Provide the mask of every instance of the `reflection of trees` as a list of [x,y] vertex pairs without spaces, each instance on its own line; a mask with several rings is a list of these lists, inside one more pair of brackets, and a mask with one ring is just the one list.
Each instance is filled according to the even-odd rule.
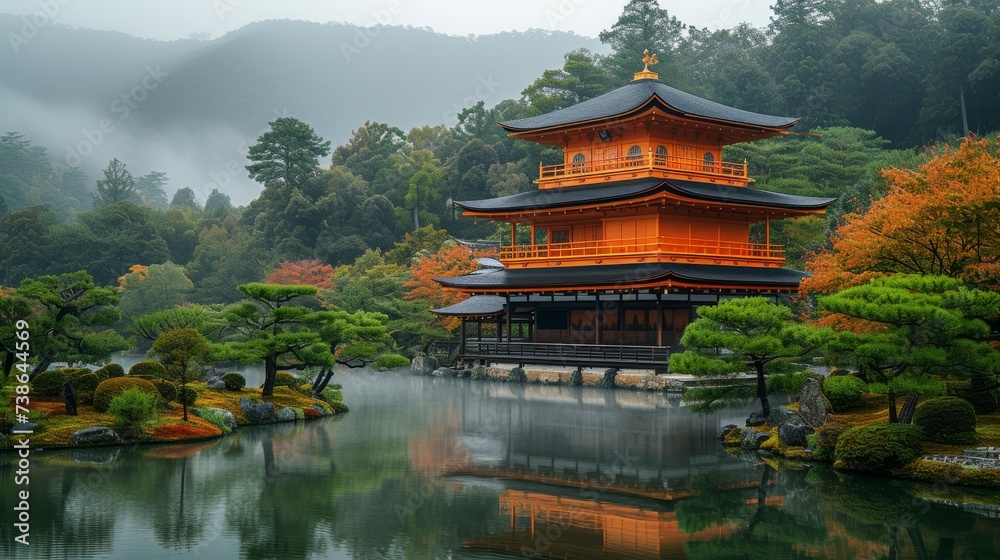
[[735,525],[740,527],[727,535],[703,542],[691,541],[684,545],[689,559],[726,559],[823,558],[808,547],[818,545],[826,538],[826,531],[821,527],[801,524],[800,519],[775,504],[785,504],[783,499],[769,500],[769,492],[775,495],[775,489],[770,487],[775,471],[765,464],[760,470],[760,480],[756,487],[738,490],[726,489],[718,473],[697,477],[691,483],[700,496],[677,504],[676,511],[679,524],[687,532],[712,526]]

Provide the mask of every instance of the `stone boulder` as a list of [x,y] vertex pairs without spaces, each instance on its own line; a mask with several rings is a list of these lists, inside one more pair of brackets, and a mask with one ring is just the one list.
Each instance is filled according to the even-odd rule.
[[796,412],[785,407],[775,407],[770,412],[767,418],[767,424],[772,427],[779,427],[788,423],[803,423],[805,422],[801,416]]
[[202,416],[201,412],[214,412],[221,415],[223,419],[223,423],[230,428],[234,428],[237,427],[237,421],[234,414],[226,409],[218,408],[200,408],[193,411],[197,416]]
[[729,434],[735,429],[739,427],[734,424],[729,424],[721,428],[719,433],[717,437],[720,441],[725,439]]
[[467,368],[463,368],[456,371],[455,378],[462,378],[462,379],[471,377],[472,370]]
[[750,428],[742,430],[742,438],[740,444],[740,448],[747,450],[755,450],[759,449],[761,444],[770,438],[770,434]]
[[788,422],[778,427],[778,436],[780,441],[789,446],[804,447],[808,446],[806,436],[813,433],[814,429],[804,422]]
[[209,388],[215,390],[226,390],[226,386],[224,381],[219,377],[211,377],[206,383]]
[[617,368],[612,368],[605,371],[603,378],[596,383],[596,386],[602,388],[615,388],[615,381],[619,371]]
[[815,428],[822,425],[826,422],[830,409],[828,404],[823,394],[821,384],[818,379],[808,378],[799,398],[799,414],[806,423]]
[[289,407],[285,407],[280,409],[277,413],[277,418],[279,422],[295,422],[298,418],[296,412],[293,408]]
[[278,421],[278,416],[272,404],[254,401],[248,398],[241,398],[239,404],[244,417],[247,422],[251,424],[260,424],[273,423]]
[[484,380],[488,379],[488,375],[486,366],[478,365],[472,369],[470,377],[474,380]]
[[424,376],[429,375],[438,368],[438,364],[435,358],[427,356],[416,356],[411,362],[411,372],[415,375],[419,375]]
[[122,444],[123,440],[113,429],[99,426],[85,429],[74,432],[71,437],[71,444],[81,446]]
[[435,377],[441,377],[448,378],[455,377],[456,373],[458,373],[454,369],[446,367],[441,367],[434,370],[431,375]]
[[572,372],[569,379],[569,385],[578,387],[583,385],[583,377],[581,369],[578,368]]
[[759,411],[755,411],[747,418],[746,422],[746,426],[750,427],[754,427],[761,426],[767,423],[767,417],[763,415],[763,413]]
[[509,372],[508,381],[514,383],[526,383],[528,379],[527,375],[524,369],[520,367],[515,367]]

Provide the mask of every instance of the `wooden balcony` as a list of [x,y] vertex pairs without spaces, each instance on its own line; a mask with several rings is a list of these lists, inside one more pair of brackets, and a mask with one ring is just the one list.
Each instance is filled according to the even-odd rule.
[[523,342],[491,342],[467,341],[462,357],[466,359],[481,360],[490,363],[503,362],[579,366],[606,367],[640,367],[665,369],[669,363],[670,347],[579,344],[554,344]]
[[706,163],[703,159],[656,155],[654,152],[635,157],[623,157],[583,162],[545,166],[540,165],[538,183],[540,188],[552,188],[601,183],[607,181],[654,177],[669,178],[707,182],[736,186],[747,186],[750,181],[747,170],[747,162],[737,163],[717,161]]
[[783,245],[732,242],[728,241],[665,237],[661,236],[635,239],[587,241],[539,245],[505,246],[500,248],[500,259],[506,266],[549,266],[553,264],[581,265],[604,264],[621,264],[651,261],[760,266],[782,266],[785,262]]

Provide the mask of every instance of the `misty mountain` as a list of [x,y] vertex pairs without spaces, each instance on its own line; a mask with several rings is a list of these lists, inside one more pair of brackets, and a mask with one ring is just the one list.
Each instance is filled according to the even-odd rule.
[[[55,160],[79,166],[94,178],[113,156],[124,160],[136,176],[152,170],[166,171],[171,180],[167,191],[190,185],[202,200],[216,186],[228,191],[238,205],[250,201],[259,190],[242,169],[246,147],[278,116],[294,116],[312,125],[320,135],[339,145],[366,120],[385,122],[406,130],[421,125],[455,124],[459,110],[483,100],[489,107],[506,98],[515,98],[547,68],[561,67],[564,53],[582,47],[603,51],[599,41],[571,34],[534,31],[477,37],[456,37],[408,27],[366,29],[343,23],[320,24],[297,21],[258,22],[211,41],[181,40],[167,42],[141,39],[119,33],[55,26],[41,28],[23,43],[0,49],[0,130],[17,130],[48,149]],[[20,35],[24,23],[20,16],[0,15],[0,28]]]

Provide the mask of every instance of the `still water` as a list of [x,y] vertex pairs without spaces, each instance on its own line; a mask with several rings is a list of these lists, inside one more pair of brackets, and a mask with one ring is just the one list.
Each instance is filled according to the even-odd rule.
[[713,439],[720,426],[745,418],[748,410],[733,409],[710,415],[694,415],[666,396],[563,387],[521,386],[415,377],[397,373],[343,372],[337,378],[353,411],[339,418],[239,430],[235,436],[210,443],[34,453],[31,467],[29,547],[13,543],[14,469],[9,455],[0,457],[0,557],[22,559],[135,559],[504,558],[839,559],[858,558],[941,559],[1000,558],[1000,523],[997,508],[952,505],[955,489],[841,475],[825,468],[776,470],[756,457],[729,456]]

